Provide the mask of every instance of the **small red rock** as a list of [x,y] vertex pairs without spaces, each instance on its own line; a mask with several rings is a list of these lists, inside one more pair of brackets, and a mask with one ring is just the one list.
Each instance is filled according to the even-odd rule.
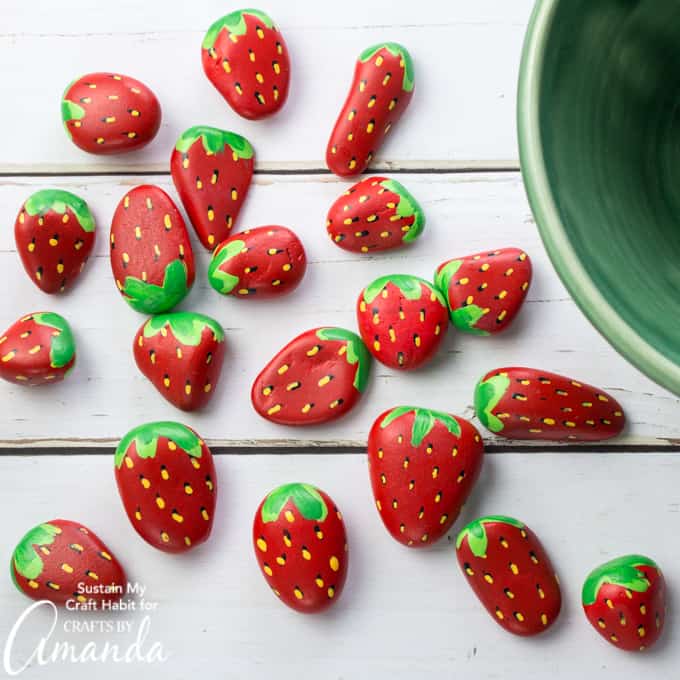
[[504,248],[494,251],[487,251],[447,261],[439,266],[435,275],[435,284],[446,299],[452,323],[461,331],[478,335],[488,335],[503,331],[517,315],[525,299],[532,277],[531,259],[521,250],[516,248]]
[[203,246],[210,250],[227,237],[235,224],[250,186],[254,167],[254,151],[248,140],[234,133],[206,126],[193,126],[180,136],[172,153],[170,164],[173,181],[191,221]]
[[483,442],[476,428],[466,420],[449,414],[422,408],[404,406],[387,410],[376,419],[368,437],[368,453],[370,480],[377,508],[385,527],[395,540],[409,547],[422,547],[430,545],[444,536],[451,528],[475,485],[482,466],[484,450]]
[[15,549],[11,561],[11,576],[16,586],[22,593],[35,600],[47,600],[59,606],[67,606],[72,610],[73,606],[91,603],[98,609],[120,600],[127,593],[127,581],[124,571],[110,550],[93,532],[77,522],[56,519],[37,526],[29,531],[21,540]]
[[47,293],[63,292],[82,271],[93,247],[95,238],[95,223],[86,201],[71,193],[63,190],[49,189],[36,192],[24,202],[15,223],[15,238],[17,249],[27,274],[40,289]]
[[388,133],[401,117],[412,97],[414,88],[414,70],[410,55],[404,46],[388,42],[375,45],[361,53],[356,63],[353,80],[345,102],[330,137],[326,153],[326,161],[329,169],[338,176],[351,176],[360,174],[368,167]]
[[212,287],[222,294],[241,297],[272,298],[291,292],[298,286],[306,271],[306,257],[303,245],[297,236],[290,230],[282,226],[271,225],[256,228],[235,234],[220,244],[214,253],[208,272],[208,279]]
[[325,327],[306,331],[293,340],[275,355],[255,379],[251,392],[251,400],[254,408],[262,417],[273,422],[286,425],[309,425],[331,421],[343,416],[355,406],[366,387],[370,373],[371,357],[360,338],[356,334],[341,328]]
[[364,289],[359,296],[357,306],[357,319],[361,336],[372,355],[386,366],[397,369],[409,370],[417,368],[431,359],[439,347],[448,327],[448,312],[443,298],[431,283],[410,275],[392,275],[379,278]]
[[327,217],[327,230],[334,243],[343,249],[353,252],[368,253],[392,249],[415,241],[423,231],[425,220],[423,210],[407,189],[398,181],[382,177],[370,177],[354,185],[333,203]]
[[252,9],[242,9],[230,13],[214,22],[208,31],[202,43],[202,58],[203,68],[208,78],[235,112],[245,118],[256,120],[273,114],[280,110],[287,99],[290,75],[290,61],[285,41],[269,16],[260,10]]
[[146,85],[131,77],[110,73],[91,73],[72,82],[64,92],[61,108],[64,125],[73,142],[84,151],[97,154],[110,154],[130,151],[144,147],[155,137],[161,122],[161,107],[155,95]]
[[75,364],[75,341],[70,327],[67,321],[59,315],[51,312],[35,312],[18,319],[0,338],[0,378],[21,385],[33,386],[61,382]]
[[293,483],[281,486],[267,495],[258,508],[253,522],[253,540],[256,558],[268,584],[284,604],[301,613],[315,613],[326,609],[338,599],[345,584],[349,558],[346,534],[342,515],[329,496],[319,489],[308,484]]
[[163,552],[176,553],[185,552],[206,541],[212,529],[217,493],[217,479],[211,452],[204,442],[194,430],[177,422],[154,422],[135,427],[120,441],[115,454],[115,473],[118,489],[127,515],[133,527],[146,542]]
[[139,369],[150,381],[162,396],[176,407],[186,411],[196,410],[206,405],[212,396],[219,380],[225,353],[225,342],[224,331],[218,322],[204,315],[188,312],[174,312],[155,316],[142,324],[137,333],[133,345],[134,358]]
[[170,197],[159,187],[152,185],[141,185],[130,190],[120,201],[113,216],[110,235],[110,256],[113,275],[117,286],[123,297],[134,310],[147,314],[155,314],[169,310],[184,298],[193,284],[195,275],[193,252],[183,217]]

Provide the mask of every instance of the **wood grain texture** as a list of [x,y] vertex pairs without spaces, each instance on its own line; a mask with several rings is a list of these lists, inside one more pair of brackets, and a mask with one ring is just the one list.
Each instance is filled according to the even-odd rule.
[[[237,228],[279,223],[296,230],[307,249],[310,266],[302,286],[288,298],[270,301],[242,300],[219,296],[206,282],[208,255],[197,246],[197,284],[181,307],[213,315],[226,329],[228,350],[221,384],[206,411],[186,415],[167,404],[138,372],[131,353],[132,336],[145,318],[131,310],[119,295],[112,278],[108,256],[108,227],[117,200],[137,182],[155,182],[175,196],[169,177],[50,178],[47,184],[81,194],[93,209],[99,228],[95,254],[73,291],[63,296],[47,296],[31,283],[22,268],[9,227],[0,233],[0,289],[14,292],[5,299],[0,315],[0,331],[23,314],[44,308],[57,310],[72,322],[78,343],[78,368],[62,385],[32,390],[3,382],[0,391],[5,404],[0,426],[0,445],[100,445],[113,442],[140,421],[171,418],[187,421],[212,443],[257,446],[263,439],[270,445],[293,446],[297,443],[362,445],[374,418],[385,409],[401,403],[414,403],[471,417],[473,386],[483,373],[501,365],[527,365],[563,373],[593,383],[613,393],[622,403],[632,424],[617,444],[666,445],[680,442],[680,424],[675,416],[679,400],[650,382],[615,353],[580,314],[552,270],[535,229],[518,174],[480,174],[406,175],[399,177],[422,203],[428,220],[423,236],[411,247],[365,258],[338,249],[325,234],[325,218],[328,207],[347,185],[333,177],[257,176]],[[356,328],[354,306],[360,289],[381,274],[408,273],[430,278],[441,260],[507,245],[522,247],[534,258],[535,278],[524,309],[514,325],[502,336],[485,338],[464,336],[451,329],[442,350],[432,364],[414,373],[398,373],[374,362],[374,376],[362,401],[348,417],[328,426],[305,428],[278,427],[261,419],[252,408],[248,397],[253,378],[278,349],[300,332],[323,324]],[[0,198],[5,224],[11,225],[24,197],[46,184],[43,179],[15,179],[0,183]]]
[[[670,612],[680,607],[680,542],[663,538],[674,534],[680,500],[676,479],[680,473],[680,454],[650,454],[647,458],[589,453],[567,456],[549,454],[488,456],[478,485],[456,529],[480,514],[507,513],[527,523],[540,536],[561,578],[564,603],[561,617],[548,634],[530,640],[511,636],[494,623],[470,590],[456,564],[452,536],[428,550],[410,551],[392,540],[382,526],[371,495],[364,456],[225,456],[216,460],[220,487],[215,529],[209,543],[185,556],[162,555],[141,541],[128,523],[115,489],[112,458],[7,458],[0,460],[0,476],[3,480],[2,513],[21,513],[0,535],[0,555],[8,557],[22,532],[39,522],[59,517],[80,520],[101,535],[127,569],[129,578],[149,587],[144,599],[159,603],[151,618],[149,642],[160,641],[171,656],[165,665],[61,664],[27,670],[21,678],[115,678],[125,671],[137,677],[183,680],[192,677],[257,678],[295,679],[316,677],[403,680],[421,677],[531,680],[589,678],[613,679],[647,677],[662,680],[676,679],[680,632],[672,614],[659,646],[644,655],[626,654],[606,644],[590,627],[580,607],[580,584],[591,568],[608,559],[631,552],[647,554],[659,563],[670,585]],[[272,488],[293,478],[318,485],[331,495],[344,514],[350,549],[349,577],[343,596],[328,614],[314,617],[295,614],[276,601],[258,571],[249,535],[253,514],[261,498]],[[130,645],[135,635],[64,632],[68,621],[129,621],[138,626],[142,614],[98,615],[63,614],[51,641],[66,641],[80,649],[90,640]],[[4,576],[0,581],[0,640],[5,640],[12,624],[29,603]],[[17,640],[13,662],[20,666],[48,624],[47,612],[38,612]]]
[[[350,84],[356,56],[367,46],[387,39],[404,43],[414,56],[417,92],[393,139],[389,139],[376,159],[375,167],[411,169],[421,167],[469,168],[479,163],[486,167],[517,166],[514,106],[520,48],[532,0],[485,0],[476,2],[425,0],[416,7],[404,2],[348,0],[340,5],[310,1],[269,0],[266,9],[281,27],[291,53],[293,73],[289,101],[280,114],[267,121],[249,122],[236,115],[207,80],[200,64],[200,43],[209,25],[231,8],[216,0],[194,3],[124,0],[107,9],[83,0],[66,0],[61,3],[8,0],[3,3],[0,31],[0,87],[7,105],[2,109],[3,127],[20,133],[4,136],[0,172],[165,171],[176,137],[191,124],[208,124],[242,133],[254,143],[259,168],[266,170],[325,168],[324,157],[327,140]],[[96,157],[82,152],[69,141],[62,128],[59,109],[63,88],[77,76],[99,70],[115,70],[137,77],[153,89],[162,103],[164,118],[158,138],[145,150],[115,157]]]

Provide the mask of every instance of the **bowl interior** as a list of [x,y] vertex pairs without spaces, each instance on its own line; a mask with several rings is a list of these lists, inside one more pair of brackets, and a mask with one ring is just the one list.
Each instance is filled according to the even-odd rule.
[[552,259],[578,303],[599,329],[637,365],[665,385],[680,393],[680,188],[680,3],[674,0],[539,0],[526,41],[520,92],[519,122],[522,166],[532,206]]

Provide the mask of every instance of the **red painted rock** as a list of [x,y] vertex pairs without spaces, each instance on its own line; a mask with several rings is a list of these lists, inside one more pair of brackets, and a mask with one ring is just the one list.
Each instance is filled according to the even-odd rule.
[[349,330],[333,327],[324,327],[306,331],[293,340],[275,355],[255,379],[251,392],[251,400],[254,408],[261,416],[273,422],[288,425],[311,425],[335,420],[350,411],[359,400],[367,384],[370,372],[371,357],[360,338]]
[[396,43],[383,43],[372,46],[361,53],[355,67],[354,76],[348,95],[334,127],[327,147],[326,160],[328,168],[338,176],[358,175],[366,169],[382,144],[387,134],[400,118],[411,100],[414,88],[414,72],[411,58],[406,48]]
[[368,454],[370,479],[377,508],[385,527],[395,540],[409,547],[421,547],[430,545],[444,536],[453,525],[475,484],[483,462],[484,446],[478,431],[468,421],[449,414],[427,409],[406,406],[393,408],[381,414],[374,423],[368,438]]
[[82,270],[93,248],[95,237],[95,223],[87,203],[76,195],[62,190],[50,189],[36,192],[24,202],[15,223],[15,238],[17,249],[27,274],[40,289],[47,293],[63,292],[71,284]]
[[520,367],[506,367],[490,371],[478,383],[475,390],[474,401],[477,417],[486,428],[497,434],[510,439],[567,440],[574,441],[600,441],[620,435],[625,425],[625,417],[621,406],[614,398],[602,390],[567,377],[536,369]]
[[21,318],[0,336],[0,378],[16,384],[32,386],[54,383],[62,381],[74,365],[76,356],[75,343],[71,329],[67,321],[59,315],[51,312],[35,312]]
[[195,126],[187,130],[180,136],[172,153],[170,164],[173,181],[202,245],[211,250],[228,236],[237,219],[251,183],[254,164],[254,151],[248,140],[234,133],[206,126]]
[[110,235],[110,256],[112,270],[116,284],[123,297],[134,310],[147,314],[155,314],[169,310],[184,298],[193,284],[195,275],[193,251],[182,215],[168,195],[156,185],[141,185],[130,190],[120,201],[113,216]]
[[513,320],[521,308],[531,282],[532,268],[530,259],[524,252],[516,248],[506,248],[490,252],[488,251],[447,261],[438,266],[435,276],[435,284],[446,299],[449,308],[451,321],[461,331],[478,335],[488,335],[503,331]]
[[419,237],[423,230],[425,222],[425,217],[422,209],[410,192],[398,181],[382,177],[370,177],[356,184],[339,197],[331,207],[327,217],[327,231],[333,242],[343,249],[354,252],[365,253],[387,250],[411,243]]
[[206,75],[236,113],[247,119],[260,119],[275,113],[283,106],[288,95],[290,72],[290,61],[285,41],[270,17],[260,10],[245,9],[232,12],[214,22],[202,42],[202,63]]
[[488,516],[477,519],[466,526],[458,536],[456,544],[458,562],[470,586],[494,620],[506,630],[519,636],[530,636],[540,633],[550,627],[558,617],[561,607],[561,594],[558,578],[548,556],[538,538],[527,526],[515,519],[502,516]]
[[163,397],[179,409],[190,411],[204,407],[210,399],[219,379],[225,355],[225,336],[221,325],[211,318],[200,314],[188,312],[177,312],[153,316],[138,329],[133,345],[134,358],[139,369],[149,380]]
[[329,496],[317,488],[307,484],[292,483],[281,486],[267,495],[258,508],[253,522],[253,536],[256,558],[268,584],[281,601],[293,609],[303,613],[315,613],[325,609],[338,599],[345,583],[349,556],[345,529],[341,514]]
[[127,583],[124,571],[110,550],[93,532],[77,522],[57,519],[35,526],[21,540],[15,549],[11,561],[11,575],[16,586],[22,593],[35,600],[48,600],[56,605],[72,607],[79,604],[92,603],[94,608],[99,608],[102,604],[118,602],[126,593]]
[[444,299],[432,284],[411,275],[391,275],[377,279],[364,289],[359,296],[357,306],[357,318],[361,336],[374,357],[391,368],[409,370],[419,367],[432,358],[439,347],[448,327],[448,314]]
[[157,549],[171,553],[185,552],[207,540],[211,532],[217,495],[217,480],[211,452],[196,432],[190,428],[175,422],[153,422],[136,427],[125,435],[115,451],[115,476],[122,502],[132,526],[145,541]]
[[236,234],[221,243],[215,251],[208,272],[208,279],[212,287],[222,294],[241,297],[272,298],[291,292],[298,286],[306,271],[306,257],[304,248],[299,238],[290,230],[281,226],[272,225],[259,227]]
[[62,117],[65,128],[73,142],[84,151],[97,154],[110,154],[130,151],[144,147],[155,137],[161,122],[161,107],[155,95],[146,85],[131,77],[109,73],[91,73],[72,82],[65,90],[61,105]]
[[582,603],[587,618],[598,633],[615,647],[628,651],[642,651],[652,646],[660,637],[664,626],[666,611],[666,589],[663,574],[655,562],[641,555],[627,555],[607,562],[591,572],[584,583],[582,591]]

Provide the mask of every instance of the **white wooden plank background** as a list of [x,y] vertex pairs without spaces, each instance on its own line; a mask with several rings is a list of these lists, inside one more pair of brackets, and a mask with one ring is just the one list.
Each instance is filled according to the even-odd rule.
[[[634,550],[649,554],[660,563],[670,584],[671,609],[679,608],[680,544],[674,537],[680,503],[680,454],[647,454],[643,462],[638,455],[589,453],[577,454],[535,454],[529,463],[525,454],[489,455],[477,489],[457,526],[481,513],[508,513],[524,520],[539,534],[561,576],[564,610],[550,633],[526,640],[506,634],[484,611],[460,573],[451,539],[444,539],[430,550],[412,551],[393,541],[383,528],[373,504],[363,456],[218,456],[217,463],[220,487],[215,532],[208,543],[189,555],[172,557],[155,551],[137,537],[119,506],[110,456],[85,457],[5,458],[0,464],[4,503],[28,525],[56,517],[84,517],[125,563],[129,577],[149,587],[145,599],[158,602],[158,611],[152,614],[149,642],[160,641],[171,657],[166,664],[124,667],[65,664],[29,669],[21,678],[112,678],[131,671],[135,677],[184,680],[189,677],[222,678],[334,678],[407,680],[425,677],[530,680],[590,678],[676,680],[680,631],[672,615],[660,645],[644,655],[627,654],[608,645],[591,628],[580,608],[580,586],[589,569],[605,560]],[[312,480],[332,495],[346,519],[350,552],[349,578],[343,595],[327,614],[314,617],[295,614],[276,601],[258,571],[251,545],[250,520],[262,496],[272,487],[292,479]],[[29,601],[15,593],[8,577],[0,580],[0,639],[5,639],[9,629]],[[53,638],[82,648],[86,641],[131,643],[135,636],[64,633],[66,620],[90,621],[93,616],[62,616]],[[20,665],[49,618],[37,615],[32,633],[19,636],[15,665]],[[8,556],[23,527],[14,522],[0,533],[0,554]],[[51,479],[52,485],[25,484],[38,476]],[[121,614],[110,619],[139,622],[139,615]]]
[[[671,614],[664,641],[645,656],[625,655],[601,642],[580,613],[579,594],[582,577],[596,564],[624,552],[644,552],[660,561],[670,585],[671,611],[678,607],[677,477],[680,472],[678,399],[650,382],[615,353],[582,317],[555,275],[541,245],[524,196],[517,160],[514,108],[519,55],[532,0],[422,0],[416,4],[383,0],[324,3],[307,0],[268,0],[265,7],[283,29],[294,62],[291,98],[281,115],[257,124],[237,118],[207,81],[200,66],[199,44],[209,23],[234,8],[216,0],[188,3],[172,0],[122,0],[108,5],[88,0],[4,0],[0,5],[0,122],[5,132],[0,160],[0,286],[0,331],[26,311],[50,307],[71,319],[79,345],[78,369],[60,387],[31,391],[0,384],[1,560],[30,525],[59,516],[82,521],[100,533],[160,608],[151,618],[151,639],[161,641],[172,657],[165,665],[129,667],[134,677],[304,678],[309,677],[392,679],[435,677],[523,680],[554,678],[677,678],[678,629]],[[512,513],[529,523],[543,539],[561,574],[566,604],[559,624],[544,637],[527,641],[507,635],[488,618],[460,576],[450,539],[423,553],[408,551],[391,540],[382,528],[371,499],[361,447],[375,415],[398,402],[412,402],[471,416],[471,392],[478,375],[499,364],[535,365],[595,382],[618,396],[630,418],[627,433],[598,454],[540,444],[529,452],[496,444],[461,523],[482,513]],[[303,239],[311,262],[304,286],[283,302],[248,302],[219,297],[204,281],[208,257],[199,249],[197,283],[182,307],[214,315],[226,328],[229,347],[222,383],[207,411],[185,416],[163,401],[136,371],[129,346],[142,318],[120,300],[110,276],[106,240],[113,207],[130,185],[154,181],[174,195],[166,163],[178,132],[201,121],[248,135],[256,148],[258,173],[239,228],[277,222],[294,228]],[[327,323],[355,327],[353,306],[360,287],[381,274],[403,272],[429,277],[441,259],[505,245],[523,246],[533,257],[536,277],[523,312],[512,330],[499,338],[473,338],[452,332],[433,366],[413,374],[398,374],[378,365],[363,403],[348,417],[330,426],[300,429],[273,426],[254,415],[248,400],[251,379],[281,345],[302,330]],[[363,259],[335,248],[324,234],[327,207],[347,185],[323,172],[325,144],[361,48],[384,39],[401,41],[412,50],[418,94],[376,162],[376,170],[394,169],[424,205],[429,221],[423,238],[409,249]],[[119,507],[107,448],[139,421],[162,418],[182,419],[232,455],[218,455],[221,493],[214,535],[209,545],[181,558],[159,554],[136,537]],[[261,497],[275,485],[296,479],[316,483],[333,495],[346,517],[352,554],[348,586],[338,605],[322,617],[299,617],[276,603],[257,570],[249,540],[251,517]],[[144,151],[113,158],[88,156],[69,143],[60,125],[59,102],[64,85],[79,73],[114,69],[140,78],[155,90],[165,110],[159,137]],[[60,298],[45,296],[23,275],[11,228],[22,200],[30,193],[49,185],[73,190],[90,202],[100,228],[96,254],[74,291]],[[63,664],[27,670],[26,678],[118,677],[120,667]],[[26,603],[6,578],[0,578],[0,645]],[[64,633],[62,616],[55,637],[81,647],[89,640],[130,643],[132,636]],[[19,663],[32,642],[22,635],[17,645]],[[333,453],[305,455],[320,445]],[[39,615],[33,636],[48,623]],[[139,616],[121,617],[138,625]]]

